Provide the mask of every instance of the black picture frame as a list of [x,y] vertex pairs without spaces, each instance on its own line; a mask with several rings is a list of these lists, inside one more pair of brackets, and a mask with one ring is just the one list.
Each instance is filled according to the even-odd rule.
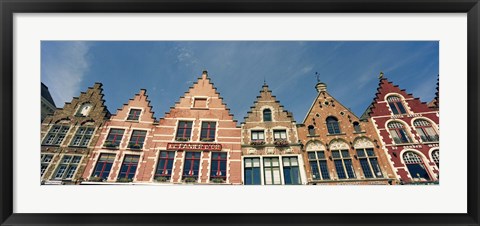
[[[479,74],[479,43],[479,21],[480,7],[479,0],[350,0],[242,0],[146,0],[142,1],[128,0],[86,0],[82,1],[52,0],[0,0],[1,14],[1,55],[0,66],[2,73],[0,78],[1,90],[1,110],[0,159],[1,163],[0,190],[1,209],[0,218],[3,225],[65,225],[69,224],[84,225],[211,225],[271,225],[275,224],[294,225],[370,225],[374,224],[381,225],[428,225],[438,224],[449,225],[479,225],[479,201],[479,136],[478,131],[480,127],[478,120],[480,91]],[[84,13],[151,13],[156,12],[205,13],[311,13],[315,12],[358,13],[467,13],[468,39],[468,183],[468,213],[464,214],[267,214],[214,214],[90,214],[35,214],[13,213],[13,130],[13,119],[15,115],[13,108],[13,13]]]

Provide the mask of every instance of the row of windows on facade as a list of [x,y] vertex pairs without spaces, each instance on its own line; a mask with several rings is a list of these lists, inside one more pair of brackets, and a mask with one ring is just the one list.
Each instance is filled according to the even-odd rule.
[[[58,146],[62,144],[70,128],[70,125],[53,125],[41,144],[48,145]],[[83,126],[78,128],[69,146],[76,147],[87,147],[90,141],[95,129],[94,127]],[[119,146],[125,133],[125,129],[111,128],[103,146],[111,148],[115,148]],[[176,141],[186,141],[190,140],[192,129],[192,121],[180,121],[178,125],[176,136]],[[202,122],[200,141],[215,141],[216,122]],[[143,146],[147,132],[144,130],[133,130],[130,140],[128,144],[128,148],[135,149],[141,149]]]
[[[71,180],[75,174],[82,157],[74,155],[63,155],[63,157],[53,174],[52,179]],[[175,151],[161,151],[155,174],[155,180],[160,181],[167,181],[171,179],[172,174]],[[210,171],[210,180],[219,180],[226,181],[227,161],[227,152],[212,152]],[[109,177],[115,159],[117,155],[108,153],[102,153],[99,158],[95,166],[94,170],[91,176],[93,178],[98,178],[105,180]],[[188,178],[197,180],[199,175],[200,159],[201,152],[186,152],[185,160],[183,166],[183,171],[182,176],[184,179]],[[123,179],[132,180],[135,175],[140,157],[139,155],[125,155],[117,179]],[[52,161],[54,154],[42,154],[41,159],[41,177],[44,174]]]
[[[264,184],[282,184],[282,176],[284,184],[301,184],[298,157],[286,156],[281,158],[283,165],[279,163],[281,157],[244,157],[244,185],[257,185]],[[356,154],[353,159],[348,150],[331,150],[331,156],[327,158],[334,163],[335,172],[338,179],[357,179],[352,162],[354,158],[359,161],[364,177],[368,179],[375,178],[384,178],[373,148],[356,149]],[[324,150],[307,152],[311,175],[313,180],[331,180],[327,159]],[[431,177],[422,158],[412,151],[403,153],[403,159],[412,178],[431,180]],[[75,174],[82,157],[74,155],[64,155],[53,175],[53,179],[71,180]],[[172,175],[175,155],[175,151],[161,151],[155,174],[155,180],[162,182],[169,181]],[[210,180],[226,181],[227,154],[223,152],[213,152],[211,157]],[[186,152],[183,168],[182,177],[197,180],[199,175],[200,159],[201,152]],[[106,179],[109,175],[117,154],[102,153],[97,162],[92,177]],[[138,165],[139,155],[125,155],[120,172],[117,179],[122,179],[132,180],[135,174]],[[43,154],[41,158],[41,177],[45,172],[52,160],[54,154]],[[439,168],[439,149],[432,151],[432,160]],[[262,158],[264,164],[260,164]]]
[[[358,160],[362,169],[365,178],[383,178],[383,175],[379,165],[377,157],[375,155],[373,148],[364,148],[362,149],[356,149],[356,155],[353,157]],[[327,158],[332,161],[333,161],[338,179],[355,179],[356,177],[352,163],[352,159],[348,150],[333,150],[330,157]],[[330,180],[330,173],[329,173],[325,151],[321,150],[322,151],[311,151],[307,152],[310,167],[313,180]],[[403,154],[403,159],[412,178],[415,178],[427,180],[431,180],[425,162],[415,153],[411,151],[408,151]],[[432,161],[439,167],[439,149],[432,151]]]
[[[386,124],[390,134],[395,144],[414,143],[409,134],[410,129],[403,123],[399,121],[392,121]],[[417,119],[413,121],[413,125],[422,142],[426,143],[427,142],[439,142],[439,136],[436,130],[435,130],[430,122],[424,119]]]

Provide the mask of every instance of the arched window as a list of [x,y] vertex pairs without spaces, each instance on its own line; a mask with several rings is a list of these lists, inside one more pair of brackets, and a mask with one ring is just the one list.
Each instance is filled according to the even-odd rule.
[[308,128],[308,132],[310,136],[314,136],[315,134],[315,129],[313,125],[309,125]]
[[439,141],[439,137],[435,130],[433,128],[431,124],[431,123],[424,119],[418,119],[414,121],[413,124],[416,129],[417,133],[420,135],[422,142],[437,142]]
[[264,109],[263,112],[263,120],[264,122],[271,121],[272,121],[272,119],[271,110],[269,109]]
[[439,150],[434,150],[432,153],[432,158],[435,163],[437,166],[438,168],[439,166]]
[[390,132],[390,134],[396,144],[408,143],[412,143],[410,138],[405,130],[404,126],[403,124],[399,122],[394,121],[387,124],[389,125],[387,126]]
[[415,153],[411,151],[410,151],[403,153],[403,159],[411,176],[414,181],[417,180],[430,180],[430,176],[429,176],[426,168],[421,158]]
[[338,122],[338,120],[334,117],[330,117],[332,116],[328,117],[327,116],[326,122],[329,135],[330,134],[339,134],[340,132],[340,128]]
[[389,96],[387,99],[387,101],[394,115],[395,114],[406,114],[406,111],[403,105],[401,98],[397,96]]
[[359,122],[353,122],[354,131],[357,133],[361,132],[361,128]]

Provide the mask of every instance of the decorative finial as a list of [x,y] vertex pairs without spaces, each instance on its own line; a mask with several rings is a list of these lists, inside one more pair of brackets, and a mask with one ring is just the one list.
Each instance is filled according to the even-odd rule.
[[202,73],[203,74],[208,75],[208,72],[205,68]]
[[266,77],[264,75],[264,85],[266,85]]
[[320,81],[319,76],[320,74],[317,72],[315,72],[316,77],[317,79],[317,83],[321,82]]
[[382,72],[380,72],[379,79],[382,79],[384,77],[384,73]]

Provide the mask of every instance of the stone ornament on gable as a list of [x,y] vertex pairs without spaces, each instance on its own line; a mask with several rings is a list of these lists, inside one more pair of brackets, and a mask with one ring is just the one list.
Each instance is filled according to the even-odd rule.
[[348,144],[342,141],[337,140],[330,142],[329,148],[332,150],[349,149],[349,148]]
[[315,142],[311,142],[308,144],[307,145],[306,149],[307,151],[320,150],[325,150],[325,146],[320,143],[321,142],[316,141]]
[[359,138],[355,140],[354,147],[357,148],[373,148],[374,146],[372,142],[366,138],[362,137],[363,138]]

